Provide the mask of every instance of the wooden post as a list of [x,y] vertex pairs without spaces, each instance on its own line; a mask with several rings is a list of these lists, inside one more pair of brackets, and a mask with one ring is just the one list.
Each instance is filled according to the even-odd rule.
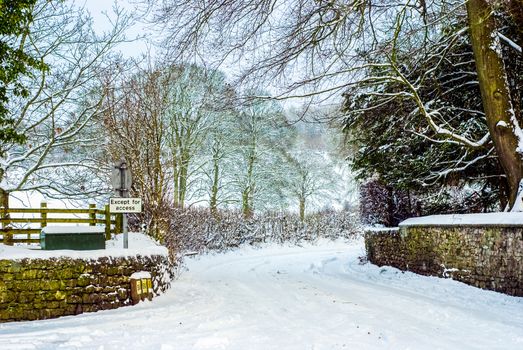
[[47,204],[46,202],[42,202],[40,207],[41,223],[41,228],[43,228],[47,226]]
[[[40,222],[41,229],[42,229],[47,226],[47,203],[45,202],[41,202],[40,208],[41,224]],[[31,237],[31,235],[32,234],[28,233],[28,239],[32,238]]]
[[123,214],[116,214],[115,217],[115,223],[116,221],[115,228],[115,232],[116,234],[124,232],[123,231]]
[[5,190],[0,188],[0,197],[1,217],[3,221],[1,222],[3,237],[4,244],[8,245],[12,245],[12,233],[7,231],[11,228],[9,220],[10,219],[9,212],[9,192],[5,191]]
[[111,220],[110,207],[109,205],[105,205],[105,236],[106,240],[110,240],[111,236]]
[[90,214],[89,212],[89,217],[91,221],[89,224],[89,226],[95,226],[96,224],[96,204],[89,204],[89,208]]
[[131,276],[130,280],[131,288],[131,301],[133,305],[134,305],[146,299],[152,300],[153,296],[152,280],[150,276],[148,277],[139,277],[141,278]]
[[3,237],[4,243],[4,244],[9,246],[13,246],[14,244],[13,232],[11,231],[6,231],[9,229],[4,229],[3,233],[4,239]]

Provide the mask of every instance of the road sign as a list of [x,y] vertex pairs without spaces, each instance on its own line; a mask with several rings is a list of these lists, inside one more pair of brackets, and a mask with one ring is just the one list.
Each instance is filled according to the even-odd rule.
[[123,198],[117,197],[115,198],[110,198],[109,204],[111,213],[142,213],[142,198]]
[[124,238],[123,243],[124,248],[128,249],[128,236],[127,217],[126,213],[139,213],[142,211],[141,198],[128,198],[132,184],[132,177],[130,169],[127,164],[126,160],[122,156],[121,160],[114,165],[111,175],[111,183],[115,191],[115,195],[121,198],[110,198],[110,212],[115,213],[123,213],[122,218],[123,234]]
[[127,164],[126,160],[122,158],[121,160],[116,163],[113,168],[111,175],[111,183],[115,191],[116,195],[123,197],[128,197],[130,189],[132,185],[132,175],[130,169]]

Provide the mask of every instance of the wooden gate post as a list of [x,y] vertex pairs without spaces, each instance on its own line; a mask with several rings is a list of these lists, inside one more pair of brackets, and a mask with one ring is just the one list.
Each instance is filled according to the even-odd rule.
[[12,232],[8,232],[11,227],[9,219],[10,219],[9,210],[9,192],[4,190],[0,188],[0,205],[1,209],[0,213],[2,221],[1,224],[4,244],[9,245],[13,245],[12,236]]
[[42,202],[40,206],[41,224],[41,228],[43,228],[47,226],[47,204],[46,202]]
[[[45,202],[41,202],[40,207],[41,224],[40,222],[41,229],[42,229],[47,226],[47,203]],[[27,236],[28,240],[32,239],[31,238],[31,233],[29,232],[28,231]]]
[[111,220],[110,207],[109,205],[105,205],[105,236],[106,240],[110,240],[111,236]]
[[96,224],[96,204],[89,204],[89,215],[90,221],[89,226],[95,226]]

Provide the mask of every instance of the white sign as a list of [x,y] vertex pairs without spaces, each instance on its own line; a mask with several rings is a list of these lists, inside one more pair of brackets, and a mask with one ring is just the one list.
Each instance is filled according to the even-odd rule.
[[142,198],[110,198],[110,203],[109,201],[110,209],[110,213],[142,213]]

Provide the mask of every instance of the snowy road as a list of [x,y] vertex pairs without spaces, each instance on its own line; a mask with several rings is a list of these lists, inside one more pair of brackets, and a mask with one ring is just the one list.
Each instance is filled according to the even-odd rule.
[[0,324],[0,349],[236,349],[240,350],[261,349],[510,349],[523,349],[523,299],[473,288],[454,281],[419,276],[394,269],[359,264],[358,256],[363,255],[362,241],[350,243],[336,242],[304,247],[269,247],[261,249],[246,248],[226,254],[205,256],[188,262],[189,271],[185,272],[168,293],[150,302],[127,308],[44,321]]

